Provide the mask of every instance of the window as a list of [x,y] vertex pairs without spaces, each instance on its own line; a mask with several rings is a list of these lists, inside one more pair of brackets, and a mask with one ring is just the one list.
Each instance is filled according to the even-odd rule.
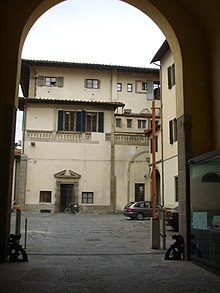
[[98,89],[100,85],[99,86],[100,83],[98,79],[86,79],[86,88],[93,89]]
[[127,128],[132,128],[132,119],[127,119]]
[[142,89],[143,91],[147,91],[147,82],[142,82]]
[[92,192],[82,192],[82,203],[94,204],[93,203],[94,197],[94,193]]
[[[155,129],[159,124],[159,120],[155,120]],[[152,129],[152,125],[153,123],[151,118],[150,121],[149,129]]]
[[175,65],[173,64],[167,68],[168,80],[168,88],[171,89],[175,84]]
[[43,203],[50,203],[51,201],[51,196],[52,192],[50,191],[40,191],[40,202]]
[[97,113],[95,112],[86,112],[86,131],[91,132],[97,132]]
[[[155,152],[158,152],[158,137],[159,136],[155,135]],[[152,143],[152,137],[150,140],[150,144],[151,154],[153,150]]]
[[64,131],[75,131],[75,112],[71,111],[64,111]]
[[177,198],[179,198],[178,193],[178,176],[176,176],[174,177],[175,181],[175,201],[176,201],[180,200]]
[[132,84],[128,83],[127,86],[127,92],[132,92]]
[[146,120],[138,120],[138,128],[146,128]]
[[116,127],[121,127],[121,119],[117,118],[116,119]]
[[122,91],[122,83],[117,83],[117,91],[120,92]]
[[93,132],[104,132],[104,112],[96,112],[76,111],[78,112],[70,111],[65,111],[59,110],[58,113],[58,131],[67,131],[86,132],[84,131]]
[[38,81],[38,86],[41,87],[45,86],[52,87],[63,87],[64,79],[62,76],[57,77],[53,77],[38,75],[37,79]]
[[57,78],[55,77],[45,77],[45,86],[56,86],[57,84]]

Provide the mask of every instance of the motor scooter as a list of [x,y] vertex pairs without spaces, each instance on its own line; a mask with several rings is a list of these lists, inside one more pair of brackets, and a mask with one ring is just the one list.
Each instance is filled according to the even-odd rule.
[[65,208],[64,213],[67,214],[80,214],[81,212],[81,208],[78,206],[79,205],[73,202],[71,202],[67,205],[69,206]]

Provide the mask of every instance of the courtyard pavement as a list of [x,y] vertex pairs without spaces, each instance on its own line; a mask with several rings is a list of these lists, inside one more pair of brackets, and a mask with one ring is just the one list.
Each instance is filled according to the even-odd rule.
[[[136,221],[126,218],[121,214],[86,214],[75,215],[30,213],[22,212],[21,225],[22,238],[20,244],[25,247],[29,258],[28,262],[5,263],[0,265],[0,293],[15,293],[67,293],[72,292],[89,293],[103,293],[174,292],[201,292],[214,293],[220,292],[220,277],[213,273],[195,264],[191,261],[184,261],[164,260],[165,250],[161,249],[151,249],[150,236],[150,220]],[[167,228],[167,249],[173,241],[172,235],[177,233]],[[15,211],[12,215],[11,233],[15,233]],[[25,241],[25,220],[27,224],[27,237]]]

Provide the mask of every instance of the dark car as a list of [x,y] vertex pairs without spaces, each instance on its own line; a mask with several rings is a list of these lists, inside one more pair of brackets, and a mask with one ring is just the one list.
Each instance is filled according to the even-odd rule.
[[179,212],[178,207],[173,208],[175,209],[170,209],[166,210],[166,224],[167,226],[171,226],[174,230],[178,232],[179,230]]
[[[131,202],[127,204],[124,208],[124,216],[129,217],[132,219],[142,220],[144,218],[148,218],[152,217],[152,203],[149,201],[134,201],[136,202]],[[163,207],[159,204],[155,204],[155,214],[157,211],[160,215]]]

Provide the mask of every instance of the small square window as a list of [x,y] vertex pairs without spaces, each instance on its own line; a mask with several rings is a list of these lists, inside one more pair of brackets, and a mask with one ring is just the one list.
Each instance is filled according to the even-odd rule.
[[94,197],[94,193],[92,192],[82,192],[82,203],[94,204],[93,203]]
[[121,127],[121,119],[116,118],[116,127]]
[[122,91],[122,83],[117,83],[117,91],[120,92]]
[[146,120],[138,120],[138,128],[146,128]]
[[40,191],[40,202],[43,203],[49,203],[51,202],[51,198],[52,192],[50,191]]
[[127,86],[127,92],[132,92],[132,84],[128,83]]
[[142,82],[142,89],[143,91],[147,91],[147,83],[146,82]]
[[98,89],[99,87],[99,80],[97,79],[86,79],[86,88],[93,89]]
[[55,77],[45,77],[45,86],[49,86],[54,87],[52,86],[57,86],[57,78]]
[[132,128],[132,119],[127,119],[127,128]]

